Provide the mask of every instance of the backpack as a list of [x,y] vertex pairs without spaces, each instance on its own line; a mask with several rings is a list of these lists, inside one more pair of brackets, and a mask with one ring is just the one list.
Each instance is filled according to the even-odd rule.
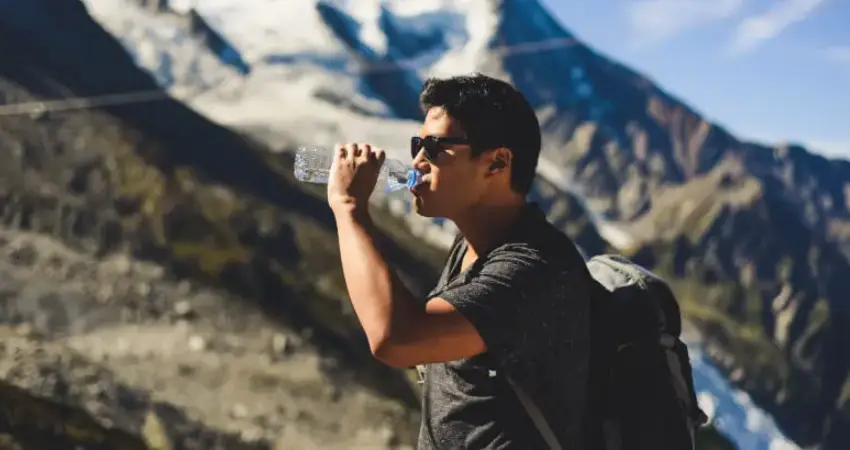
[[[709,420],[698,405],[693,385],[692,370],[686,345],[680,339],[682,324],[678,303],[667,283],[648,270],[619,255],[596,255],[586,263],[597,284],[593,299],[591,314],[593,328],[591,416],[599,428],[592,431],[589,440],[594,443],[593,449],[618,450],[695,450],[695,432]],[[539,410],[519,386],[511,383],[521,402],[552,450],[562,450],[560,445]]]

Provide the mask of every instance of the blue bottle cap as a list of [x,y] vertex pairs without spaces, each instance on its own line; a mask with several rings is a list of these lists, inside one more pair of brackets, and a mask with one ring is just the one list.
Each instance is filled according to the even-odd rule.
[[420,174],[418,170],[412,168],[407,170],[407,185],[408,189],[412,189],[419,184]]

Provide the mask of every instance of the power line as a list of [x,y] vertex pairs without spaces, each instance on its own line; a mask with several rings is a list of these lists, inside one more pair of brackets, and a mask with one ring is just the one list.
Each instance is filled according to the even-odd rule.
[[[521,43],[508,46],[500,46],[489,50],[494,56],[505,57],[522,54],[527,54],[540,53],[551,50],[564,48],[579,45],[579,41],[574,38],[568,37],[562,38],[552,38],[539,41]],[[361,73],[368,73],[401,70],[417,70],[422,68],[423,57],[416,57],[404,59],[377,63],[365,61],[358,61],[362,66],[357,70]]]
[[[172,98],[166,89],[157,89],[84,97],[76,97],[48,100],[43,100],[0,105],[0,116],[27,115],[36,115],[50,112],[87,109],[109,106],[136,104],[168,99]],[[521,54],[533,54],[578,45],[577,39],[569,38],[554,38],[543,40],[493,48],[489,51],[495,56],[504,57]],[[363,74],[404,70],[419,70],[424,66],[422,57],[418,57],[400,60],[374,63],[361,60],[356,62],[360,66],[355,70],[359,74]],[[205,95],[208,91],[197,95]]]
[[87,97],[75,97],[52,100],[35,101],[12,104],[0,105],[0,116],[19,115],[25,114],[32,115],[50,112],[67,110],[88,109],[97,107],[134,104],[162,100],[170,97],[166,91],[162,89],[121,93]]

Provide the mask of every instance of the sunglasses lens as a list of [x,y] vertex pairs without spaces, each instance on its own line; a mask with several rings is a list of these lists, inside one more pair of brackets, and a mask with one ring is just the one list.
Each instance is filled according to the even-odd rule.
[[415,159],[421,149],[425,150],[427,158],[432,161],[436,159],[445,149],[444,142],[454,144],[466,144],[465,140],[457,138],[435,138],[430,136],[423,138],[417,136],[411,137],[411,158]]
[[438,144],[430,140],[425,140],[423,143],[423,147],[429,160],[435,160],[438,156],[441,151],[442,151],[442,147]]
[[411,140],[411,149],[410,147],[411,155],[411,159],[415,159],[419,152],[422,146],[422,139],[418,137],[412,137]]
[[415,159],[420,150],[424,148],[426,155],[429,160],[435,159],[439,154],[442,148],[439,144],[430,139],[426,138],[413,137],[411,140],[411,158]]

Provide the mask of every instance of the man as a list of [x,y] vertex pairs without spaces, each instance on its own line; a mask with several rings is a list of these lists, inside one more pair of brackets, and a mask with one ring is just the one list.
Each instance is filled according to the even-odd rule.
[[551,226],[537,206],[525,200],[534,178],[541,145],[541,133],[535,113],[521,93],[502,81],[477,74],[446,79],[429,79],[419,96],[426,117],[418,136],[411,139],[414,165],[423,175],[421,184],[411,189],[417,214],[453,220],[460,232],[438,284],[427,299],[417,299],[402,284],[371,241],[372,223],[367,208],[385,153],[364,143],[338,146],[328,186],[328,201],[336,217],[344,275],[353,306],[375,357],[396,368],[424,364],[423,416],[418,449],[509,449],[532,450],[549,448],[508,381],[513,381],[534,401],[564,449],[585,449],[589,349],[589,273],[579,252],[567,236]]

